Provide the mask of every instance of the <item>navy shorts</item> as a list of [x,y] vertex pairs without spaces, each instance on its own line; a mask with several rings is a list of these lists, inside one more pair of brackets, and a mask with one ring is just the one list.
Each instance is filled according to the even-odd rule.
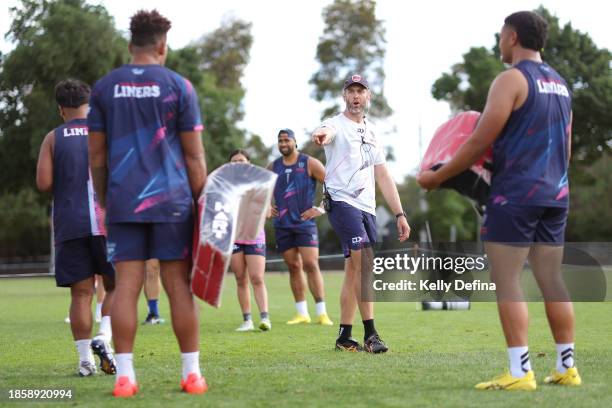
[[350,257],[350,250],[360,250],[364,248],[373,246],[376,242],[377,235],[376,224],[376,216],[356,208],[345,202],[330,200],[331,208],[328,214],[328,218],[334,230],[339,237],[345,258]]
[[295,228],[275,228],[277,250],[280,254],[292,248],[305,247],[318,247],[319,243],[317,225],[311,225],[311,226]]
[[233,247],[233,255],[240,252],[244,252],[245,255],[259,255],[265,257],[266,255],[266,243],[260,244],[241,244],[235,243]]
[[106,240],[104,236],[89,236],[60,242],[55,245],[55,276],[57,287],[69,287],[73,284],[86,279],[90,278],[96,274],[106,275],[114,279],[114,269],[111,263],[107,261],[106,256],[107,249],[106,244]]
[[117,223],[108,225],[108,241],[107,246],[108,252],[107,257],[109,261],[114,262],[133,260],[146,260],[155,258],[161,261],[190,259],[192,250],[193,230],[193,219],[189,217],[188,221],[176,223]]
[[504,204],[506,205],[487,205],[481,232],[482,241],[520,244],[545,243],[559,245],[563,245],[568,212],[568,208],[558,207],[526,206],[522,205]]

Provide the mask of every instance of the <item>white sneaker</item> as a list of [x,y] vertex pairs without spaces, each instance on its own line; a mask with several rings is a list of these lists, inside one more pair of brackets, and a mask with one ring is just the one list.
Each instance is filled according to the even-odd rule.
[[247,320],[249,321],[243,321],[243,323],[234,331],[240,332],[253,331],[254,329],[254,325],[252,320]]
[[70,317],[66,317],[64,320],[65,323],[70,324]]
[[89,361],[85,360],[87,361],[80,361],[78,371],[78,375],[82,377],[85,377],[94,375],[97,371],[96,366],[94,361]]
[[271,330],[272,326],[271,322],[269,318],[262,318],[259,325],[259,329],[263,331],[267,331]]

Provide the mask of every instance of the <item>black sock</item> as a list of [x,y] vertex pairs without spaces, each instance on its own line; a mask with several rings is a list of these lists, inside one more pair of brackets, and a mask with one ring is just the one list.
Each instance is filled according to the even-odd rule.
[[267,312],[260,312],[260,318],[263,319],[267,318],[269,317],[269,313]]
[[364,340],[367,340],[371,335],[376,334],[377,334],[374,324],[374,319],[370,319],[368,320],[364,320],[362,321],[364,326]]
[[349,339],[351,337],[352,333],[352,325],[350,325],[340,324],[339,335],[338,339],[345,340]]
[[243,313],[243,321],[250,321],[251,319],[251,313]]

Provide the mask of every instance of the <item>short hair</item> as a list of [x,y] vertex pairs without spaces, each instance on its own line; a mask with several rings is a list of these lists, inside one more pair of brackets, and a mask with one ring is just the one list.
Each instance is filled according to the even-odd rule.
[[89,102],[90,94],[90,87],[85,83],[77,79],[70,78],[59,82],[55,88],[55,96],[57,104],[62,107],[69,108],[77,108]]
[[243,155],[247,160],[248,161],[250,162],[250,157],[248,153],[245,150],[241,149],[237,149],[233,151],[232,151],[229,156],[229,161],[231,161],[233,157],[239,154]]
[[130,25],[131,39],[132,44],[139,47],[143,47],[156,45],[166,34],[171,27],[171,22],[155,9],[151,11],[140,10],[131,17]]
[[540,52],[544,47],[547,39],[548,24],[546,20],[537,13],[530,11],[520,11],[509,15],[504,21],[505,25],[511,26],[517,34],[519,42],[522,47]]

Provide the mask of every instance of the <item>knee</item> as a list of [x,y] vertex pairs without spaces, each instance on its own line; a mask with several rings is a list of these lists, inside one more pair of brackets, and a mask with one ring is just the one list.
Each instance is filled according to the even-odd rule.
[[305,261],[303,265],[303,268],[305,272],[309,274],[316,273],[318,272],[318,263],[315,261]]
[[288,270],[289,268],[290,273],[299,273],[302,269],[302,263],[298,260],[294,261],[287,262]]
[[254,276],[250,278],[251,282],[251,285],[255,287],[260,286],[264,284],[263,276]]
[[93,299],[94,292],[93,288],[80,287],[76,287],[71,289],[71,295],[74,300],[89,302]]
[[242,275],[236,275],[236,278],[237,286],[243,288],[241,287],[246,287],[248,283],[248,277],[244,274]]

